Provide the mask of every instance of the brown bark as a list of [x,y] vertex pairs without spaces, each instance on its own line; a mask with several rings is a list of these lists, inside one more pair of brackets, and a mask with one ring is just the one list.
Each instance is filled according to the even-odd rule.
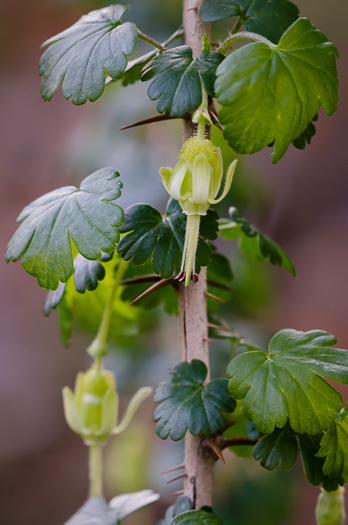
[[[206,296],[207,286],[206,269],[202,267],[198,283],[192,283],[186,288],[182,283],[178,291],[179,307],[179,314],[181,345],[181,356],[183,361],[191,362],[194,358],[204,362],[208,368],[207,381],[210,377],[209,365],[208,326]],[[199,508],[204,505],[212,506],[212,500],[214,473],[215,457],[211,450],[201,447],[201,437],[195,437],[188,433],[185,438],[185,471],[184,494],[191,499],[195,508]],[[199,16],[199,10],[204,0],[183,0],[184,42],[192,48],[194,58],[200,55],[202,46],[202,38],[205,33],[209,33],[209,25],[202,23]],[[183,143],[193,134],[194,126],[190,120],[184,120],[183,129]]]

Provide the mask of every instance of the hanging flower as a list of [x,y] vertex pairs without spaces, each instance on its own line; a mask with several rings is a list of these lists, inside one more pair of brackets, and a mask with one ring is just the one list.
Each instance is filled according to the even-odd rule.
[[195,283],[199,277],[195,272],[195,262],[199,233],[200,217],[206,214],[210,205],[220,202],[227,194],[230,189],[237,161],[233,161],[227,170],[224,187],[220,197],[217,197],[220,192],[223,174],[223,165],[221,151],[208,139],[204,137],[204,131],[206,118],[202,117],[198,125],[197,133],[185,142],[179,155],[180,159],[174,169],[162,166],[160,173],[164,185],[171,197],[179,202],[183,211],[187,216],[187,222],[185,240],[181,268],[178,278],[185,281],[186,287],[192,279]]

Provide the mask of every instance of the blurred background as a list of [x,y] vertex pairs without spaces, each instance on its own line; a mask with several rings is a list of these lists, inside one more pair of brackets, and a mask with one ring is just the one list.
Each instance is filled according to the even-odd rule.
[[[348,150],[347,146],[348,98],[347,26],[348,4],[340,0],[298,0],[302,16],[307,16],[339,49],[340,104],[337,113],[329,118],[320,110],[316,134],[311,145],[301,152],[291,147],[279,164],[272,166],[269,149],[241,159],[229,199],[219,211],[225,215],[229,205],[239,205],[253,222],[281,245],[294,262],[298,275],[295,280],[281,268],[254,264],[238,256],[226,240],[218,247],[231,257],[235,276],[235,296],[224,316],[240,331],[260,344],[281,328],[304,330],[320,328],[335,334],[340,347],[348,349],[348,241]],[[121,173],[124,190],[119,202],[124,208],[135,202],[148,202],[164,211],[167,196],[159,181],[159,166],[175,166],[181,139],[179,120],[118,132],[119,127],[155,115],[155,104],[146,98],[147,85],[139,83],[124,89],[118,81],[109,86],[100,100],[78,107],[64,100],[60,89],[49,104],[40,99],[40,81],[38,70],[41,43],[74,23],[82,14],[107,4],[85,0],[37,0],[33,3],[4,1],[0,4],[1,116],[1,175],[0,179],[1,253],[14,231],[16,218],[23,207],[38,196],[61,186],[75,184],[97,169],[110,165]],[[61,390],[64,385],[72,386],[77,372],[90,366],[84,350],[93,337],[76,328],[69,349],[64,348],[59,336],[55,313],[45,319],[42,309],[46,294],[19,266],[2,262],[1,269],[0,467],[0,514],[5,525],[28,523],[58,525],[67,520],[87,497],[87,451],[78,437],[67,428],[63,418]],[[240,458],[226,451],[227,466],[217,465],[216,513],[224,517],[226,525],[248,525],[257,520],[259,525],[314,525],[314,510],[318,489],[307,485],[300,464],[290,472],[264,470],[253,460]],[[182,444],[162,441],[154,435],[153,404],[149,399],[144,404],[127,432],[106,447],[106,496],[150,488],[162,493],[161,502],[124,521],[125,525],[142,521],[143,525],[153,525],[173,501],[173,492],[181,489],[181,481],[166,485],[169,476],[160,476],[160,471],[182,462]],[[179,361],[178,320],[157,310],[150,318],[139,312],[140,325],[149,328],[142,337],[137,337],[138,327],[126,346],[115,343],[106,364],[115,371],[121,398],[121,411],[135,390],[145,384],[156,386],[168,368]],[[144,32],[164,41],[180,24],[180,3],[174,0],[130,0],[131,12],[126,16]],[[216,373],[222,375],[230,353],[229,342],[216,342],[211,349]],[[213,32],[213,39],[223,39],[232,20],[217,25]],[[233,157],[224,144],[219,131],[214,131],[214,139],[224,149],[226,165]],[[144,43],[137,52],[149,50]]]

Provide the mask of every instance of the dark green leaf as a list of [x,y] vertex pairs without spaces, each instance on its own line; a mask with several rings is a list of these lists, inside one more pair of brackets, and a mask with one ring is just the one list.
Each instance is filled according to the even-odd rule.
[[[186,224],[186,217],[177,201],[169,199],[164,217],[155,209],[149,205],[143,204],[134,205],[127,209],[124,224],[120,229],[121,233],[131,232],[122,238],[118,245],[117,250],[125,260],[133,259],[134,265],[143,265],[151,258],[154,271],[163,278],[169,278],[175,273],[179,273],[184,243]],[[217,238],[217,214],[212,210],[208,210],[207,216],[202,217],[200,231],[206,239],[213,240]],[[209,245],[200,236],[196,258],[196,268],[198,272],[201,266],[207,266],[212,255]]]
[[64,525],[118,525],[119,521],[129,515],[154,502],[159,499],[159,495],[150,490],[143,490],[135,493],[123,494],[112,499],[109,504],[101,497],[94,497],[87,500],[84,504]]
[[214,52],[201,54],[197,59],[193,59],[191,48],[184,45],[172,49],[160,54],[156,57],[144,68],[142,76],[142,81],[154,80],[151,84],[148,90],[148,95],[151,100],[159,100],[157,104],[157,109],[159,113],[164,113],[169,116],[175,116],[179,117],[198,108],[202,101],[202,85],[209,95],[214,96],[214,91],[215,73],[218,66],[225,57],[219,53]]
[[322,437],[322,433],[312,436],[305,434],[297,436],[299,441],[302,461],[304,471],[307,481],[311,484],[315,486],[322,484],[324,489],[329,492],[337,489],[337,488],[344,483],[342,479],[329,479],[323,472],[324,461],[323,458],[317,457],[317,455]]
[[315,126],[312,121],[318,121],[318,114],[315,115],[315,116],[304,131],[294,140],[292,142],[293,146],[298,149],[302,150],[305,149],[306,144],[310,145],[312,139],[316,132],[316,130]]
[[331,479],[340,479],[343,483],[348,483],[348,409],[348,404],[346,404],[346,408],[339,414],[335,421],[333,421],[329,428],[322,438],[317,456],[324,459],[323,473]]
[[241,17],[244,28],[248,31],[260,34],[275,43],[277,43],[284,32],[298,17],[299,9],[291,2],[287,0],[209,0],[203,4],[200,11],[201,19],[206,22],[212,22],[218,20],[235,16]]
[[[78,254],[74,260],[74,279],[76,291],[83,294],[86,290],[92,291],[98,286],[98,282],[104,279],[105,275],[105,269],[102,264],[98,261],[91,261]],[[112,253],[108,254],[103,254],[100,260],[104,262],[108,261],[112,259]]]
[[213,380],[206,385],[203,384],[207,375],[207,366],[199,360],[193,360],[190,364],[186,362],[181,363],[162,380],[156,390],[154,397],[154,402],[161,403],[155,410],[154,419],[157,423],[156,432],[161,439],[167,439],[169,435],[173,441],[177,441],[183,438],[187,431],[196,436],[202,433],[209,436],[222,429],[225,425],[225,421],[221,412],[233,412],[236,404],[228,392],[226,380],[222,379]]
[[254,446],[253,453],[254,458],[258,461],[260,461],[261,466],[269,470],[274,470],[279,465],[284,470],[290,470],[294,465],[296,461],[298,452],[298,443],[295,434],[287,423],[282,429],[276,428],[274,430],[271,434],[265,436]]
[[263,42],[251,43],[230,54],[218,68],[215,89],[218,102],[223,106],[219,114],[219,119],[224,127],[224,136],[232,148],[238,153],[251,154],[262,149],[274,141],[275,148],[272,161],[275,164],[285,153],[288,147],[306,128],[321,106],[329,116],[335,112],[338,102],[336,58],[338,52],[331,42],[305,18],[300,18],[285,32],[277,46]]
[[233,206],[228,210],[232,221],[226,220],[221,220],[219,227],[220,233],[222,237],[229,240],[240,239],[240,249],[245,256],[250,257],[259,262],[268,261],[272,264],[282,266],[295,277],[296,275],[296,270],[292,262],[282,249],[272,240],[253,225],[235,208]]
[[22,256],[22,266],[28,273],[37,277],[40,286],[53,290],[57,289],[60,281],[65,283],[73,271],[73,264],[71,238],[79,251],[87,259],[96,260],[101,258],[101,251],[108,253],[112,251],[119,239],[119,233],[117,229],[123,222],[123,210],[112,202],[120,196],[122,184],[118,179],[119,173],[111,168],[104,168],[92,174],[82,181],[79,191],[75,186],[64,187],[42,196],[23,209],[17,220],[22,223],[19,227],[9,243],[6,254],[6,261],[16,261]]
[[191,510],[178,515],[172,520],[170,525],[223,525],[222,519],[214,514],[207,512],[203,510]]
[[244,399],[243,408],[245,415],[254,422],[256,428],[263,433],[271,434],[275,427],[283,428],[289,418],[290,425],[295,432],[313,435],[326,430],[334,419],[341,406],[342,396],[320,376],[346,384],[348,383],[348,351],[329,347],[336,343],[336,339],[329,333],[317,330],[302,332],[288,329],[279,332],[271,339],[267,354],[257,350],[243,353],[234,358],[228,366],[227,375],[230,379],[229,390],[235,399]]
[[64,97],[72,100],[73,104],[78,105],[84,104],[87,100],[96,101],[102,94],[105,87],[105,77],[106,73],[114,79],[121,78],[127,65],[127,57],[133,53],[137,42],[137,29],[131,22],[121,23],[121,18],[128,9],[128,5],[116,4],[89,13],[83,16],[73,26],[44,42],[43,47],[50,46],[41,57],[39,72],[42,77],[41,93],[44,100],[49,102],[61,84]]
[[169,525],[172,523],[172,519],[177,515],[192,509],[192,502],[187,496],[181,495],[176,499],[175,505],[171,505],[166,511],[165,518],[159,521],[156,525]]

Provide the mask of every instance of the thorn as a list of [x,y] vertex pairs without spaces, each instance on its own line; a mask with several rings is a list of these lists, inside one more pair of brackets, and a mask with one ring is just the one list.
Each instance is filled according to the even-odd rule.
[[213,343],[216,341],[208,337],[204,337],[203,340],[204,341],[211,342],[209,343]]
[[179,465],[168,469],[162,472],[161,471],[161,475],[163,475],[174,471],[177,470],[184,468],[185,468],[185,464],[183,463]]
[[180,495],[184,494],[184,490],[181,490],[174,492],[173,495]]
[[212,450],[221,461],[225,464],[225,460],[222,451],[218,445],[211,441],[207,440],[203,442],[202,445],[203,446]]
[[123,127],[119,128],[119,131],[130,129],[136,127],[143,125],[149,124],[151,123],[164,121],[171,120],[178,117],[169,117],[165,115],[156,115],[156,116],[145,119],[132,124],[127,125]]
[[218,301],[222,303],[227,303],[227,301],[220,298],[208,292],[205,292],[206,297],[209,297]]
[[222,131],[224,131],[224,128],[218,119],[217,115],[210,109],[208,109],[208,111],[213,123],[216,127]]
[[136,284],[148,282],[157,282],[161,280],[161,277],[155,274],[148,274],[150,275],[146,275],[133,278],[125,279],[120,282],[120,285],[123,286],[132,284]]
[[153,285],[141,294],[129,304],[131,306],[137,303],[142,299],[150,295],[159,289],[170,284],[171,284],[170,279],[161,279],[161,280]]
[[228,328],[220,325],[210,323],[209,322],[207,326],[210,328],[214,328],[219,330],[231,332],[229,331],[232,331]]
[[187,476],[187,474],[185,473],[182,474],[168,481],[167,480],[167,484],[168,484],[180,479],[188,477]]

